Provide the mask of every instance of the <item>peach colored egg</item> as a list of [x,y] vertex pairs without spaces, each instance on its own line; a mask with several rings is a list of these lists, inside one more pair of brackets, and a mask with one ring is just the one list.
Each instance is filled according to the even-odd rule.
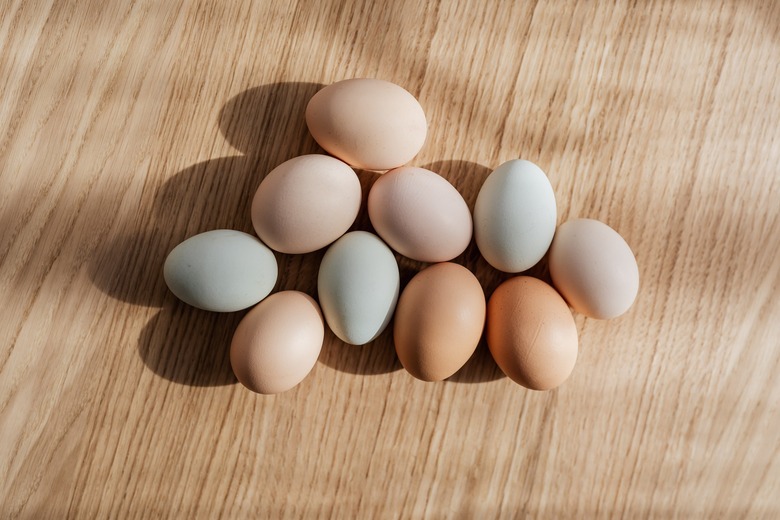
[[278,166],[268,174],[257,189],[252,203],[251,214],[254,228],[261,240],[272,249],[284,253],[307,253],[327,246],[345,233],[355,220],[361,204],[361,186],[357,176],[350,166],[339,160],[325,155],[312,154],[293,158]]
[[613,318],[624,314],[632,305],[637,295],[639,286],[639,273],[637,263],[633,253],[626,241],[614,230],[600,221],[589,219],[577,219],[562,224],[556,232],[549,254],[549,263],[550,273],[553,283],[574,310],[592,318],[603,319]]
[[488,303],[487,318],[487,341],[490,351],[501,370],[516,383],[533,390],[547,390],[557,387],[567,379],[573,370],[578,355],[578,339],[576,327],[571,311],[564,300],[551,286],[535,278],[519,275],[504,282],[495,290]]
[[306,109],[306,122],[313,137],[325,150],[357,168],[382,171],[400,166],[411,160],[419,151],[424,144],[427,132],[427,122],[422,108],[414,96],[400,86],[379,79],[348,79],[323,88],[312,97]]
[[378,234],[396,251],[412,259],[425,262],[441,262],[451,260],[463,252],[468,245],[472,235],[472,220],[468,206],[458,191],[445,179],[432,171],[415,167],[401,167],[390,171],[378,178],[373,185],[368,197],[368,211],[371,222]]
[[402,293],[396,309],[394,328],[394,340],[397,354],[404,368],[416,378],[426,381],[436,381],[448,378],[460,369],[473,354],[481,337],[485,321],[486,307],[484,293],[477,278],[465,267],[452,263],[439,263],[426,268],[413,277]]
[[271,295],[249,311],[239,324],[234,334],[230,349],[231,366],[239,382],[252,391],[263,394],[273,394],[283,392],[296,386],[310,373],[318,358],[324,340],[324,325],[321,312],[316,302],[306,294],[295,291],[283,291]]

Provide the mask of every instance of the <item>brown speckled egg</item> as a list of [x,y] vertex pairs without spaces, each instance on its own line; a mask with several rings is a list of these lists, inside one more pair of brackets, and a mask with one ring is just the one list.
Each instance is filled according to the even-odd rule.
[[394,340],[397,354],[404,368],[416,378],[426,381],[438,381],[450,377],[464,365],[476,349],[484,327],[486,308],[484,293],[477,278],[465,267],[452,263],[439,263],[426,268],[413,277],[402,293],[396,309],[394,328]]
[[495,291],[489,300],[487,314],[487,343],[496,363],[507,376],[520,385],[533,390],[547,390],[557,387],[567,379],[573,370],[578,355],[578,339],[576,327],[571,311],[564,300],[551,286],[535,278],[524,276],[518,276],[505,281]]

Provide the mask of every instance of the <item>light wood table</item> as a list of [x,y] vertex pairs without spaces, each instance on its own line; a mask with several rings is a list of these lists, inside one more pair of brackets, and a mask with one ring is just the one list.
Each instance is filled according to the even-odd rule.
[[[595,2],[556,1],[242,2],[10,0],[0,6],[0,516],[4,518],[251,517],[413,518],[780,517],[780,3],[774,0]],[[622,233],[637,255],[641,276],[640,295],[629,314],[608,322],[577,317],[581,352],[573,375],[560,389],[544,393],[525,390],[501,375],[483,344],[463,370],[447,382],[423,384],[400,369],[388,331],[369,347],[347,347],[328,332],[319,363],[300,387],[278,396],[256,396],[236,383],[227,358],[228,341],[243,313],[217,315],[188,308],[167,291],[160,268],[168,250],[188,236],[218,227],[251,231],[248,204],[263,175],[288,158],[319,150],[304,126],[303,111],[310,96],[323,85],[349,77],[378,77],[401,84],[419,98],[429,119],[429,139],[413,164],[439,172],[457,187],[472,207],[485,175],[505,160],[520,157],[539,163],[552,180],[562,221],[580,216],[601,219]],[[279,255],[280,287],[315,293],[320,252],[300,257]],[[490,269],[472,245],[459,260],[477,273],[488,295],[505,276]],[[420,266],[403,260],[404,281]],[[365,192],[374,176],[359,171]],[[370,225],[364,211],[355,227]]]

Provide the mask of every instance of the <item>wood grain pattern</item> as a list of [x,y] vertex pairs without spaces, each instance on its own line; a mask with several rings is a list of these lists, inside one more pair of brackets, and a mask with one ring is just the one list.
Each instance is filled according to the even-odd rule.
[[[565,1],[246,2],[6,0],[0,10],[0,409],[0,516],[9,518],[290,517],[533,517],[778,518],[780,510],[780,3],[771,0],[607,2]],[[387,332],[370,348],[350,348],[328,335],[318,366],[299,388],[275,397],[256,396],[234,383],[226,348],[241,314],[218,315],[187,308],[165,290],[161,263],[172,246],[196,232],[225,227],[251,231],[248,207],[254,190],[266,172],[287,158],[318,150],[301,117],[307,100],[322,84],[358,76],[385,78],[405,86],[419,98],[429,118],[430,137],[414,164],[437,170],[457,186],[472,207],[483,178],[502,161],[520,156],[540,164],[553,182],[562,221],[576,216],[603,219],[625,236],[637,255],[641,276],[640,296],[630,314],[608,323],[577,317],[582,349],[573,377],[551,393],[528,392],[502,377],[483,345],[464,370],[447,382],[425,385],[400,370]],[[280,256],[280,286],[313,293],[320,252],[300,257]],[[459,260],[476,272],[489,294],[504,277],[489,268],[472,247]],[[403,262],[405,280],[420,266]],[[374,179],[360,171],[364,189]],[[364,212],[355,227],[368,228]]]

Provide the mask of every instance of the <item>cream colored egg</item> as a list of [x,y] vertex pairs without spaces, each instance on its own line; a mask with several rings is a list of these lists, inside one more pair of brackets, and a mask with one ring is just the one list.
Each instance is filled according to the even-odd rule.
[[468,245],[472,235],[472,219],[467,204],[455,187],[438,174],[422,168],[412,167],[401,167],[388,172],[375,181],[368,196],[368,211],[371,222],[377,232],[394,250],[411,259],[431,263],[451,260],[463,252]]
[[239,324],[232,339],[230,350],[231,365],[239,382],[252,391],[263,394],[274,394],[286,391],[299,384],[310,372],[316,363],[324,340],[324,325],[320,310],[316,302],[306,294],[295,291],[283,291],[272,295],[249,311]]
[[312,154],[297,157],[284,162],[269,173],[261,183],[256,192],[252,203],[251,214],[255,230],[264,243],[276,251],[295,254],[312,252],[328,245],[345,233],[355,220],[361,204],[361,188],[359,180],[351,167],[340,160],[324,155]]
[[574,310],[587,316],[600,319],[614,318],[623,314],[631,307],[637,295],[639,287],[639,273],[637,263],[631,248],[617,232],[602,222],[590,219],[577,219],[562,224],[556,232],[549,256],[550,275],[555,286]]
[[350,79],[335,83],[322,89],[313,96],[306,109],[306,122],[313,137],[325,150],[357,168],[381,171],[397,167],[407,163],[416,155],[424,144],[427,132],[427,122],[422,108],[414,96],[398,85],[378,79]]

